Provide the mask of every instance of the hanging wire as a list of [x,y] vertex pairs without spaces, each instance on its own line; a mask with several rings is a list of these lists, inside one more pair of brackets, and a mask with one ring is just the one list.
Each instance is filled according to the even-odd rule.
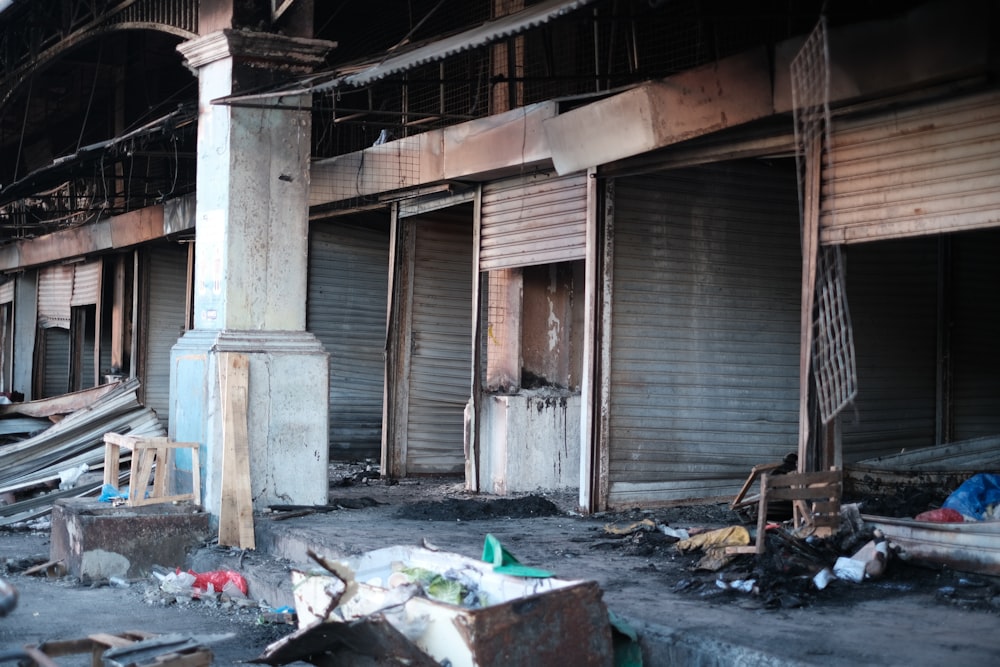
[[79,137],[76,148],[77,153],[80,149],[82,143],[96,89],[102,61],[104,47],[103,42],[99,45],[98,56],[93,79],[92,86],[85,113]]
[[21,153],[26,129],[26,125],[29,113],[33,88],[34,76],[29,79],[29,86],[26,99],[24,116],[18,144],[17,156],[15,161],[13,182],[17,182]]

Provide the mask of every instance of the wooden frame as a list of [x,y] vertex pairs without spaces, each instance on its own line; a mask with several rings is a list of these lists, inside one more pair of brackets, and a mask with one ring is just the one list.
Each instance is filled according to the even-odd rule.
[[[118,490],[118,475],[121,449],[132,451],[130,472],[129,491],[126,505],[132,507],[178,501],[189,501],[200,506],[200,474],[199,443],[172,442],[166,437],[143,438],[110,432],[105,434],[104,484]],[[172,454],[179,448],[191,449],[192,469],[192,492],[187,494],[167,495],[169,471],[173,470]],[[154,475],[152,492],[146,497],[149,476]]]
[[[766,546],[765,534],[767,522],[767,504],[773,500],[791,500],[795,509],[795,516],[801,518],[801,525],[795,525],[795,529],[809,529],[813,535],[828,536],[836,532],[840,524],[840,506],[843,482],[843,474],[841,469],[821,472],[802,473],[770,474],[766,471],[760,472],[760,494],[755,545],[744,547],[728,547],[726,553],[748,553],[763,555]],[[742,498],[752,481],[754,474],[752,473],[733,506]],[[766,464],[755,467],[755,471],[759,468],[772,470],[781,464]]]

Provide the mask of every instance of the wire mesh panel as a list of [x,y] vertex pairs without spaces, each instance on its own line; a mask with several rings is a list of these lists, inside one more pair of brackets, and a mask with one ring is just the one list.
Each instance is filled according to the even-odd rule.
[[845,274],[841,246],[829,246],[820,249],[818,256],[815,313],[812,351],[813,367],[822,422],[827,423],[856,398],[858,391],[854,344],[846,294]]
[[832,174],[834,165],[830,164],[829,59],[825,17],[821,16],[819,22],[791,64],[791,76],[800,204],[802,219],[802,244],[807,266],[815,253],[814,277],[812,302],[803,304],[812,314],[811,331],[806,346],[810,348],[813,373],[822,423],[826,424],[857,396],[857,379],[854,348],[846,293],[843,261],[839,247],[817,248],[820,202],[819,179],[821,173]]

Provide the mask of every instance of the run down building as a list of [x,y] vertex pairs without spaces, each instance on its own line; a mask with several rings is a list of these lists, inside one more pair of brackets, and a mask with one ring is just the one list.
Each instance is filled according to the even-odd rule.
[[[206,504],[217,503],[221,411],[216,366],[220,351],[250,355],[250,436],[252,484],[256,504],[326,502],[326,458],[380,458],[385,476],[464,472],[468,487],[497,493],[576,488],[584,510],[732,497],[752,466],[797,451],[806,470],[999,432],[1000,404],[996,254],[1000,221],[1000,91],[997,87],[996,10],[991,2],[830,2],[771,2],[598,0],[366,3],[178,1],[50,4],[64,9],[58,27],[42,20],[37,3],[12,3],[0,16],[8,42],[3,109],[4,187],[4,385],[35,397],[102,381],[105,371],[142,377],[148,403],[168,418],[171,436],[205,444]],[[24,17],[50,27],[51,34],[26,38]]]

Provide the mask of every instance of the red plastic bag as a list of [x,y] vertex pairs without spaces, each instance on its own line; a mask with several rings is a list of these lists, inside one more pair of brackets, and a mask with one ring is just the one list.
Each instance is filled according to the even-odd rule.
[[914,520],[921,521],[943,523],[960,523],[964,522],[964,518],[961,513],[953,509],[947,508],[931,510],[918,514]]
[[196,592],[207,593],[209,589],[210,584],[213,592],[217,594],[222,592],[227,583],[231,582],[246,596],[248,592],[247,583],[243,576],[234,571],[224,570],[219,570],[202,573],[197,573],[190,571],[188,572],[196,577],[192,587]]

